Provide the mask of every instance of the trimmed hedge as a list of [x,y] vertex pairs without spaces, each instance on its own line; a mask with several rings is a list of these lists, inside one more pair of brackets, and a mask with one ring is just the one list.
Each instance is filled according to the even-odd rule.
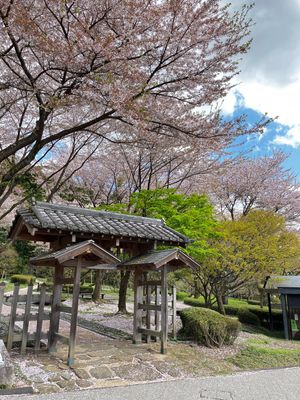
[[251,311],[247,309],[243,309],[243,308],[239,310],[237,315],[240,322],[243,323],[256,326],[260,326],[261,325],[260,320],[256,314],[255,314]]
[[[260,308],[260,306],[250,305],[245,302],[237,301],[233,299],[229,299],[230,303],[229,305],[224,305],[225,310],[227,315],[238,316],[239,310],[244,309],[248,310],[255,314],[259,319],[261,325],[269,329],[269,315],[267,307]],[[282,314],[281,310],[273,309],[272,312],[273,321],[273,325],[274,329],[281,330],[283,329],[283,321]],[[205,305],[202,299],[186,298],[183,303],[190,305],[194,307],[198,307],[205,308]],[[217,312],[216,304],[211,308]]]
[[249,305],[256,305],[260,306],[260,301],[256,300],[249,300],[247,301]]
[[241,327],[240,322],[234,319],[222,315],[215,311],[208,309],[191,307],[180,312],[180,316],[182,321],[183,327],[182,333],[187,337],[191,338],[197,342],[205,345],[208,347],[219,347],[223,345],[228,345],[233,343],[237,337]]
[[[84,284],[80,285],[80,293],[93,293],[94,286],[90,284]],[[68,293],[68,294],[73,292],[73,284],[66,284],[64,285],[63,286],[63,292]]]
[[10,280],[12,283],[29,284],[27,285],[34,284],[36,278],[32,275],[17,274],[10,276]]
[[179,300],[183,301],[184,300],[189,297],[190,297],[190,294],[187,293],[183,291],[179,291],[177,292],[176,293],[176,299]]

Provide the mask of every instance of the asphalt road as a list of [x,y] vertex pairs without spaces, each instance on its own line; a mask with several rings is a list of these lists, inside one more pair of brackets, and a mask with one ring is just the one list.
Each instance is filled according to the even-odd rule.
[[1,400],[93,400],[204,400],[300,400],[300,368],[277,369],[254,372],[244,373],[228,376],[188,379],[149,384],[144,384],[122,387],[99,389],[87,390],[76,392],[65,392],[56,394],[28,396],[1,396]]

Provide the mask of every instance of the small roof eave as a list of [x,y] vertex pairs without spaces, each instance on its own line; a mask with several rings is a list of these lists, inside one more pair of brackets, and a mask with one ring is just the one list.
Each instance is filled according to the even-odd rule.
[[174,262],[174,267],[176,263],[176,268],[182,268],[186,267],[194,269],[200,266],[197,262],[177,248],[174,249],[153,251],[140,255],[118,265],[118,269],[129,269],[141,267],[141,268],[158,269],[167,264],[172,265],[172,262]]
[[84,242],[78,243],[67,247],[61,250],[45,254],[40,256],[34,257],[30,259],[30,264],[38,266],[50,265],[54,266],[58,264],[62,265],[64,263],[70,260],[72,260],[82,255],[92,254],[99,258],[99,262],[96,264],[101,264],[101,260],[105,262],[103,263],[116,264],[120,262],[120,260],[112,254],[100,246],[96,244],[93,240],[89,240]]

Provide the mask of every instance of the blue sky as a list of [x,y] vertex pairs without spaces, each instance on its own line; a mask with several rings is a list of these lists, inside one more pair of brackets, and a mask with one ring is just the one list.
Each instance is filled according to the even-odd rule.
[[[300,0],[257,0],[255,6],[251,12],[251,16],[255,24],[252,29],[251,36],[253,40],[251,49],[240,64],[241,72],[236,81],[236,86],[225,99],[223,105],[223,111],[226,118],[239,115],[243,113],[247,115],[249,123],[259,120],[262,114],[268,113],[269,117],[277,117],[276,121],[270,124],[262,136],[251,140],[247,147],[253,146],[253,150],[250,156],[255,157],[271,153],[275,150],[283,150],[290,156],[286,162],[286,167],[292,169],[296,174],[300,183],[300,27]],[[232,7],[239,8],[242,4],[240,0],[231,0]]]
[[[268,125],[265,131],[262,135],[253,135],[247,139],[242,147],[236,148],[246,152],[248,157],[260,157],[266,155],[270,155],[279,150],[285,152],[288,156],[288,157],[285,163],[285,167],[292,170],[295,174],[300,184],[300,145],[283,144],[279,142],[282,140],[284,142],[289,140],[287,135],[291,128],[287,125],[281,124],[276,120]],[[259,121],[262,116],[263,115],[259,112],[240,104],[241,95],[236,96],[239,98],[238,105],[229,117],[238,117],[242,114],[247,115],[247,121],[252,125]]]

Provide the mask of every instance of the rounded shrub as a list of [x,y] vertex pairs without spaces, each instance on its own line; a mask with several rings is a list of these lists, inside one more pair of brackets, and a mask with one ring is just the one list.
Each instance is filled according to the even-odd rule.
[[190,294],[187,293],[183,291],[179,291],[177,292],[176,293],[176,299],[182,301],[191,296],[190,295]]
[[206,345],[208,347],[218,347],[225,345],[232,344],[237,337],[241,327],[240,321],[222,315],[215,311],[204,308],[194,308],[192,307],[181,311],[180,315],[183,326],[183,334],[199,343]]
[[250,325],[259,326],[261,325],[259,317],[247,308],[241,308],[238,312],[237,317],[238,315],[238,320],[242,323],[248,324]]
[[10,280],[12,283],[29,284],[27,285],[34,284],[36,278],[32,275],[17,274],[10,276]]

